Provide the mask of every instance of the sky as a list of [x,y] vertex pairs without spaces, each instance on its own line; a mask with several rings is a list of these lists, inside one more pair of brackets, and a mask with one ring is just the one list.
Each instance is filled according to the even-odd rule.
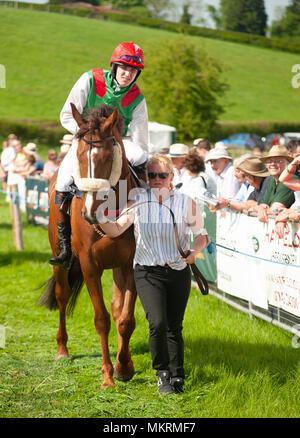
[[[284,8],[289,4],[290,0],[264,0],[265,2],[265,6],[266,12],[268,16],[268,25],[271,24],[272,20],[276,17],[276,9],[279,7]],[[201,0],[201,2],[204,6],[207,5],[212,5],[218,8],[220,1],[221,0]],[[38,3],[42,4],[44,3],[48,3],[48,0],[22,0],[23,2],[32,3]],[[206,18],[208,27],[213,27],[213,23],[210,20],[208,16]],[[182,0],[173,0],[174,4],[175,2],[180,6],[185,2]],[[62,4],[65,0],[61,0]]]

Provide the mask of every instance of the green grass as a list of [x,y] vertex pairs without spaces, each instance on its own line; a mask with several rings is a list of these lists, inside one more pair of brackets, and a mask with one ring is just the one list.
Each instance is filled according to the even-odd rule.
[[[1,7],[0,22],[0,63],[6,67],[6,89],[0,89],[1,100],[0,117],[8,117],[38,119],[52,119],[58,121],[60,111],[73,84],[83,72],[96,67],[109,68],[109,60],[113,49],[120,41],[133,40],[143,47],[155,39],[164,38],[173,38],[177,34],[144,27],[107,21],[83,18],[60,14],[25,10],[18,10]],[[275,120],[298,121],[297,112],[300,90],[292,88],[291,82],[292,78],[291,67],[299,62],[298,55],[285,52],[266,49],[246,45],[196,37],[188,37],[207,48],[211,55],[223,64],[225,68],[224,75],[231,88],[221,100],[226,110],[220,119],[225,121],[258,120]],[[143,75],[147,75],[147,52],[145,52],[146,66]],[[148,102],[150,119],[151,119],[151,102]]]
[[[300,386],[299,349],[292,348],[292,335],[259,319],[250,320],[248,316],[226,305],[213,296],[204,296],[192,289],[184,323],[186,383],[186,392],[182,395],[158,396],[155,373],[152,369],[148,345],[148,333],[146,320],[139,301],[136,306],[137,327],[132,337],[131,346],[136,373],[133,379],[127,383],[117,382],[116,388],[104,391],[100,390],[102,378],[100,369],[101,365],[100,343],[93,324],[93,310],[86,288],[82,290],[74,315],[68,321],[69,346],[70,358],[55,362],[58,313],[35,306],[40,292],[32,290],[43,283],[52,273],[48,261],[50,253],[46,229],[28,224],[23,214],[23,229],[24,251],[16,251],[14,247],[9,208],[2,195],[0,195],[0,273],[1,283],[0,306],[0,324],[6,327],[6,348],[0,348],[0,418],[217,418],[282,417],[295,418],[300,416]],[[103,277],[106,304],[109,309],[112,287],[111,271],[106,271]],[[109,341],[113,363],[117,352],[116,329],[113,323]]]

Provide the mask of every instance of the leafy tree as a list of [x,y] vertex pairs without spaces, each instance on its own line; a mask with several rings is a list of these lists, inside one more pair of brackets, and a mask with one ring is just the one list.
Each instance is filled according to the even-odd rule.
[[141,77],[142,89],[151,110],[150,116],[158,122],[167,124],[176,127],[180,141],[201,136],[205,137],[211,135],[216,121],[223,110],[217,99],[225,92],[226,85],[221,79],[222,68],[219,63],[212,59],[204,49],[187,38],[181,35],[170,39],[153,42],[145,47],[145,55],[146,59],[145,70]]
[[267,20],[267,16],[265,10],[264,0],[221,0],[221,4],[220,9],[222,17],[222,21],[224,29],[261,35],[265,35],[265,32]]
[[182,16],[180,20],[181,23],[190,24],[191,24],[191,20],[192,16],[189,12],[189,6],[190,5],[186,4],[184,5],[183,6],[183,12]]
[[300,0],[292,0],[289,5],[285,8],[285,12],[281,18],[272,22],[271,29],[271,37],[294,38],[300,39]]
[[212,5],[206,5],[206,9],[210,17],[214,23],[217,30],[218,29],[222,29],[222,19],[220,11],[214,6]]
[[146,6],[150,11],[153,18],[163,18],[163,17],[165,14],[166,9],[169,8],[170,4],[170,0],[145,0],[145,4]]

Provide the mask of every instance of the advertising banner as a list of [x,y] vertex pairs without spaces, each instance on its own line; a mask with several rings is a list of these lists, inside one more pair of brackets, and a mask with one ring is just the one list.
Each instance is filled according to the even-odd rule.
[[300,317],[300,224],[289,222],[284,237],[279,238],[275,230],[275,220],[270,218],[268,223],[260,223],[256,217],[252,217],[239,213],[228,212],[217,215],[217,283],[219,289],[229,294],[248,301],[266,310],[270,304]]

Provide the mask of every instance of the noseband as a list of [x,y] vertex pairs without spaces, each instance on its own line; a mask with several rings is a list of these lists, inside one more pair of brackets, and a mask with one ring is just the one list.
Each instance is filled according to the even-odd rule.
[[94,140],[92,138],[92,134],[90,134],[90,139],[82,138],[83,141],[89,145],[89,153],[88,157],[89,173],[90,177],[82,178],[80,174],[80,168],[78,159],[76,154],[75,173],[74,177],[75,179],[75,183],[80,190],[86,192],[108,191],[110,188],[115,187],[119,180],[121,176],[122,164],[122,150],[120,145],[118,142],[114,141],[113,148],[113,160],[111,172],[109,179],[93,178],[91,177],[92,173],[91,162],[91,152],[93,147],[100,148],[104,147],[105,143],[112,140],[115,140],[115,136],[111,135],[106,137],[102,139]]

